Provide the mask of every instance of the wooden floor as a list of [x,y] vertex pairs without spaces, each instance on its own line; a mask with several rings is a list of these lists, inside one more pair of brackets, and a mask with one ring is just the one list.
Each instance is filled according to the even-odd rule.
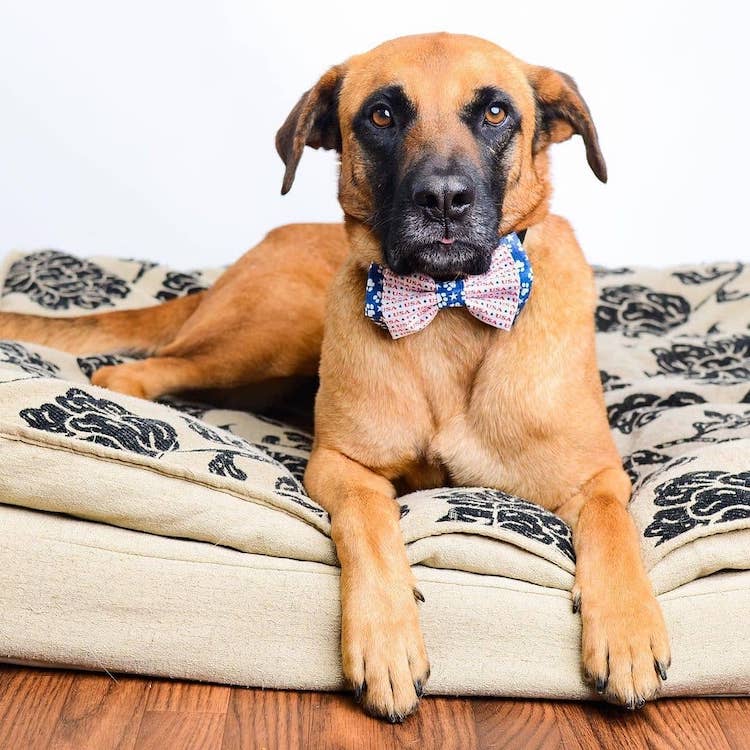
[[310,748],[316,750],[413,748],[417,750],[471,750],[475,748],[671,748],[698,749],[750,748],[750,699],[664,700],[633,714],[603,705],[539,701],[486,700],[455,698],[425,698],[418,713],[400,726],[389,726],[362,715],[347,695],[266,691],[131,677],[0,666],[0,746],[1,750],[56,749],[180,750]]

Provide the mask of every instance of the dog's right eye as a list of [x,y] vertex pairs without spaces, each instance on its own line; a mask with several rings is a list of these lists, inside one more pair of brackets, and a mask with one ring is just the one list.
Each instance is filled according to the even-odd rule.
[[506,110],[504,108],[500,103],[495,102],[488,106],[485,111],[484,116],[485,122],[491,125],[496,126],[501,125],[505,120],[507,116]]
[[371,122],[378,128],[387,128],[393,125],[393,118],[390,109],[384,106],[378,106],[371,112],[370,117]]

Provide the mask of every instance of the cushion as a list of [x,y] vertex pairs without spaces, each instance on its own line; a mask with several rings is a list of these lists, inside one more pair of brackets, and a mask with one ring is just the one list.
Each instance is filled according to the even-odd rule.
[[[338,570],[327,564],[238,552],[223,546],[144,533],[40,511],[0,505],[0,589],[3,593],[3,615],[0,619],[0,658],[26,664],[67,665],[101,671],[138,673],[262,687],[332,690],[340,688]],[[497,575],[484,575],[417,565],[413,569],[426,600],[419,609],[432,669],[430,693],[578,699],[592,697],[580,674],[580,618],[571,611],[569,592]],[[750,666],[747,645],[747,623],[750,616],[750,571],[716,573],[684,585],[659,597],[672,638],[673,665],[664,688],[665,695],[750,693]]]
[[[172,397],[155,404],[96,388],[87,380],[96,367],[126,359],[105,351],[77,357],[26,342],[0,341],[1,544],[14,550],[4,574],[13,578],[19,624],[0,632],[0,654],[6,658],[283,687],[327,688],[340,686],[335,558],[326,512],[306,496],[301,481],[311,442],[308,432],[271,416],[217,408]],[[667,613],[676,653],[696,637],[706,640],[710,618],[693,616],[716,585],[725,611],[747,617],[749,573],[717,572],[750,568],[750,400],[750,272],[740,262],[666,269],[596,269],[600,298],[596,313],[601,372],[612,430],[635,486],[631,509],[639,530],[646,567]],[[423,608],[425,632],[438,676],[431,689],[472,693],[579,697],[587,693],[578,669],[578,620],[568,613],[575,564],[569,528],[555,516],[521,498],[485,488],[445,488],[402,496],[402,527],[410,560],[423,580],[434,583],[439,609]],[[180,273],[148,262],[102,258],[84,260],[56,251],[9,255],[2,269],[2,309],[58,316],[143,306],[206,288],[220,271]],[[671,688],[689,692],[750,689],[750,654],[731,685],[712,666],[688,657]],[[565,650],[565,679],[529,673],[522,654],[539,653],[554,625],[565,622],[553,646]],[[495,637],[501,620],[513,633],[497,673],[478,678],[473,658]],[[290,622],[304,631],[320,652],[303,668],[288,641]],[[215,596],[224,614],[213,628],[197,613],[192,580],[209,602]],[[84,655],[94,639],[76,613],[82,609],[99,617],[97,662]],[[148,621],[158,647],[147,656],[130,637]],[[81,571],[89,564],[119,580],[117,596]],[[172,616],[196,637],[191,647],[166,631]],[[240,656],[249,627],[262,655]],[[197,644],[203,632],[216,640],[205,654]],[[232,570],[224,585],[216,584],[217,565]],[[50,628],[64,601],[66,627]],[[300,601],[327,604],[313,614]],[[175,593],[167,614],[163,586]],[[34,607],[25,599],[36,585]],[[177,560],[190,575],[174,572]]]

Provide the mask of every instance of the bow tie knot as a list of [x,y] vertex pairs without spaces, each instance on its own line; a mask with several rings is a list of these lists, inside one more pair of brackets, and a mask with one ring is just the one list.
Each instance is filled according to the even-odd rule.
[[365,315],[379,325],[387,329],[394,339],[420,331],[432,321],[440,309],[447,307],[465,307],[473,316],[489,325],[509,331],[529,297],[533,278],[531,266],[516,233],[501,237],[499,246],[494,251],[489,271],[485,274],[441,282],[423,274],[398,275],[378,264],[371,264],[368,273],[365,300]]

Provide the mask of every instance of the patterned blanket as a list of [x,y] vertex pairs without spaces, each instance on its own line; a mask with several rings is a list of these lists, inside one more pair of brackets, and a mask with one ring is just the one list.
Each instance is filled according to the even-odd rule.
[[[91,387],[89,377],[98,366],[126,360],[107,352],[78,357],[19,341],[0,341],[0,438],[5,456],[0,476],[0,502],[64,513],[145,531],[202,540],[250,552],[334,562],[326,513],[307,497],[300,481],[311,445],[310,434],[275,419],[171,398],[153,404]],[[600,300],[596,312],[600,367],[611,427],[635,488],[631,509],[641,534],[645,561],[658,594],[719,569],[750,569],[750,268],[730,262],[663,269],[631,268],[595,269]],[[521,498],[483,488],[443,489],[411,494],[402,498],[402,526],[412,563],[503,575],[559,588],[571,588],[574,563],[570,531],[560,519]],[[220,270],[177,272],[149,262],[104,258],[80,259],[59,251],[9,255],[0,269],[1,309],[61,316],[150,305],[208,287]],[[88,479],[97,492],[76,498],[67,488],[64,457],[74,453],[100,465]],[[161,504],[141,502],[142,491],[123,492],[137,469],[152,497],[168,497]],[[176,501],[160,482],[168,480],[191,484],[205,492],[187,492]]]

